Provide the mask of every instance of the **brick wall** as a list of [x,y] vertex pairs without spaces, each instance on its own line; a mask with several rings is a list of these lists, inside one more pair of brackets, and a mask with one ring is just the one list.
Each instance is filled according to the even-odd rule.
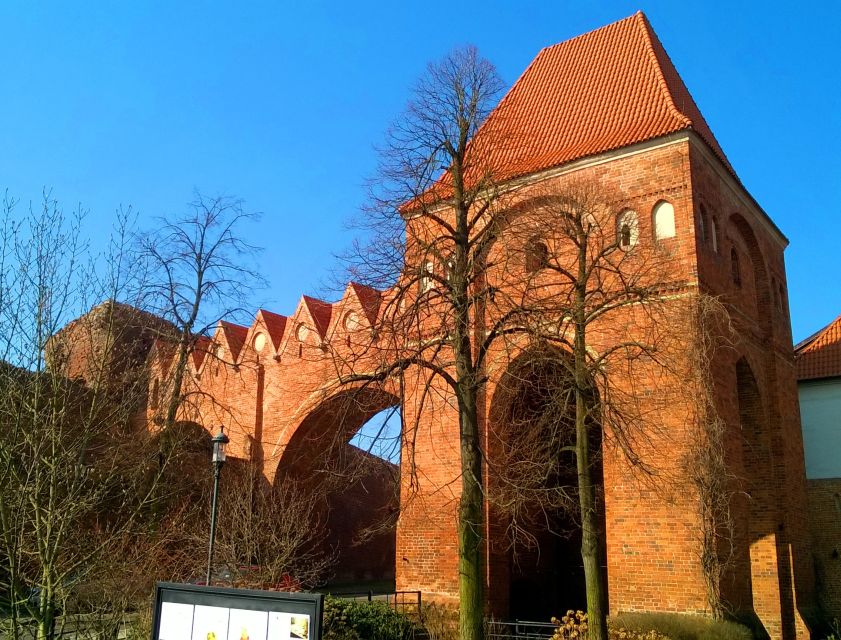
[[841,619],[841,479],[814,479],[808,481],[808,500],[816,576],[820,603],[828,618]]
[[[583,180],[617,196],[611,206],[638,212],[640,246],[653,244],[652,210],[663,199],[674,206],[676,237],[663,240],[658,250],[667,259],[676,294],[701,289],[721,297],[727,303],[739,335],[737,343],[719,353],[711,368],[716,406],[727,425],[727,462],[734,487],[735,559],[720,588],[736,611],[757,619],[773,637],[806,637],[804,619],[814,607],[814,585],[806,504],[806,490],[787,308],[774,294],[785,287],[784,242],[750,197],[691,134],[625,154],[616,154],[519,189],[508,204],[528,211],[530,197]],[[350,285],[341,300],[331,305],[304,298],[288,319],[260,313],[251,327],[216,334],[211,352],[192,361],[186,388],[190,394],[179,418],[202,425],[211,434],[224,424],[231,438],[230,455],[258,461],[270,483],[288,474],[305,475],[342,451],[351,435],[374,413],[397,402],[401,392],[393,385],[352,389],[338,387],[337,373],[374,365],[388,342],[370,334],[380,297]],[[640,465],[630,463],[609,423],[604,425],[602,476],[610,611],[668,611],[702,613],[709,611],[702,571],[697,498],[684,465],[698,437],[691,427],[698,420],[691,402],[680,402],[687,392],[688,381],[641,359],[616,375],[647,417],[648,430],[636,442]],[[409,369],[405,376],[399,521],[393,543],[397,589],[421,589],[427,597],[456,601],[458,590],[456,523],[460,486],[457,412],[451,391],[438,383],[427,389],[423,371]],[[489,611],[507,616],[518,571],[506,546],[504,518],[489,513],[486,550]],[[509,343],[489,355],[488,384],[479,406],[486,444],[499,419],[493,410],[500,379],[527,346]],[[595,327],[589,336],[596,353],[620,337],[655,329],[643,313],[632,313]],[[522,239],[502,235],[488,261],[514,270]],[[152,363],[150,385],[165,378],[166,363],[164,358]],[[488,445],[488,487],[493,489],[493,447]],[[505,270],[489,268],[486,278],[505,283]],[[739,267],[739,285],[734,282],[733,252]],[[675,302],[672,323],[680,322],[679,302]],[[153,426],[156,408],[150,406],[146,415]],[[573,561],[568,552],[557,550],[566,563]]]

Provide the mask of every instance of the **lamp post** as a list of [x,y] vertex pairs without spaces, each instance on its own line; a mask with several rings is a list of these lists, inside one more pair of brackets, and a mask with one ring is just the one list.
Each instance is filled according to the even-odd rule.
[[224,426],[220,426],[220,432],[212,438],[213,451],[212,456],[212,461],[214,473],[214,479],[211,510],[211,523],[209,543],[206,583],[210,587],[216,526],[217,504],[219,483],[222,467],[226,460],[225,448],[230,439],[224,433]]

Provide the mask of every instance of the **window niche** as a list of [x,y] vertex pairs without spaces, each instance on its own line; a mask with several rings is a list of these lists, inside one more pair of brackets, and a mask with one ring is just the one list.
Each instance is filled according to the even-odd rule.
[[434,287],[434,280],[433,276],[434,272],[434,263],[430,261],[431,262],[426,262],[423,268],[420,279],[420,293],[423,294],[428,292]]
[[735,248],[731,248],[731,277],[733,282],[737,287],[741,288],[742,283],[739,257],[738,253]]
[[536,238],[532,238],[527,242],[525,250],[525,268],[528,273],[535,273],[545,268],[548,264],[549,254],[547,245],[543,242]]
[[654,239],[658,241],[676,236],[675,217],[674,208],[672,204],[667,201],[660,201],[654,207],[652,213],[652,219],[654,231]]
[[620,248],[627,251],[636,246],[639,236],[639,221],[636,212],[631,210],[626,210],[617,217],[617,242]]
[[711,219],[710,237],[713,250],[715,253],[719,253],[718,234],[718,227],[717,220],[714,215]]

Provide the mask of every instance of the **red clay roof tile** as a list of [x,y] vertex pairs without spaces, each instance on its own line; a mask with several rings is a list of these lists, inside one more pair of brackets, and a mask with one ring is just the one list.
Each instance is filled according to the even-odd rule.
[[304,295],[302,298],[317,329],[321,338],[325,338],[332,314],[332,304]]
[[795,356],[798,380],[816,379],[841,376],[841,315],[828,325],[812,336],[795,346]]
[[232,360],[236,360],[245,342],[249,328],[226,321],[220,321],[219,325],[225,337],[232,356]]
[[374,288],[370,287],[354,282],[348,283],[353,289],[362,306],[364,312],[372,325],[376,322],[376,318],[382,296],[382,292]]
[[212,347],[212,340],[205,336],[201,336],[196,339],[192,354],[194,365],[196,370],[200,369],[202,363]]
[[282,315],[261,309],[258,314],[262,319],[270,338],[276,351],[279,347],[281,342],[288,318]]
[[[496,180],[506,180],[538,172],[580,159],[685,130],[693,129],[731,172],[735,174],[724,153],[644,14],[639,12],[630,17],[542,50],[510,89],[480,128],[471,144],[471,149],[488,149],[489,166],[482,166],[482,171],[492,170]],[[426,197],[449,190],[440,182]]]

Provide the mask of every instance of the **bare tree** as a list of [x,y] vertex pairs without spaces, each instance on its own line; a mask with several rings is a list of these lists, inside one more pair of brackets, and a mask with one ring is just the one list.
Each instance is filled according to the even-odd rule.
[[461,493],[458,517],[460,632],[463,640],[477,640],[483,636],[484,580],[483,562],[484,522],[483,467],[478,400],[485,384],[479,355],[474,348],[474,332],[486,294],[480,281],[483,246],[490,238],[490,226],[486,224],[496,202],[495,175],[479,147],[469,156],[470,142],[491,110],[502,85],[494,67],[473,48],[457,50],[439,62],[431,65],[416,86],[405,113],[390,130],[377,179],[372,184],[370,209],[366,211],[367,223],[375,231],[372,244],[358,248],[350,262],[352,275],[373,286],[390,287],[393,294],[384,302],[377,331],[384,359],[373,375],[352,373],[343,377],[345,382],[382,380],[412,371],[425,389],[441,384],[453,393],[458,407],[461,460]]
[[[41,206],[18,216],[15,202],[6,198],[0,247],[4,268],[0,277],[0,351],[4,361],[0,374],[0,550],[15,635],[19,633],[22,616],[35,620],[38,638],[53,638],[57,610],[70,614],[70,595],[84,582],[91,567],[113,553],[116,544],[135,527],[156,499],[159,475],[144,430],[138,430],[135,419],[146,389],[142,358],[126,359],[144,351],[133,343],[148,340],[146,316],[115,302],[125,283],[118,271],[124,257],[127,217],[120,216],[111,250],[104,262],[115,269],[107,273],[98,270],[81,235],[83,211],[67,216],[47,193]],[[91,300],[109,300],[86,315]]]
[[[387,289],[369,351],[354,371],[353,358],[341,359],[344,383],[376,382],[395,377],[404,385],[421,385],[411,391],[419,403],[447,388],[458,408],[461,458],[461,491],[458,528],[461,638],[482,637],[484,527],[488,496],[511,514],[523,496],[551,508],[574,506],[580,520],[590,637],[596,640],[607,638],[605,580],[602,572],[604,528],[599,516],[600,450],[603,437],[633,467],[649,473],[648,455],[666,399],[640,399],[639,381],[666,377],[687,369],[682,340],[690,328],[691,302],[700,296],[669,242],[650,242],[640,237],[640,224],[617,189],[592,176],[549,179],[535,184],[514,181],[504,158],[528,136],[506,111],[505,101],[488,117],[499,83],[492,67],[469,48],[430,66],[404,116],[391,131],[367,219],[374,229],[373,241],[351,257],[351,274],[365,283]],[[477,407],[487,388],[488,371],[528,348],[540,353],[555,380],[543,400],[543,430],[529,442],[509,441],[503,458],[482,448],[483,419]],[[483,476],[483,463],[494,476],[492,488]],[[496,434],[500,443],[510,434]]]
[[184,378],[190,356],[198,350],[208,350],[208,338],[220,321],[234,317],[247,307],[247,295],[264,281],[249,263],[259,249],[244,241],[240,234],[243,225],[258,218],[256,214],[246,211],[241,200],[223,196],[209,198],[197,192],[186,214],[172,218],[160,218],[157,228],[140,237],[140,258],[149,272],[145,307],[172,323],[173,331],[163,337],[162,343],[170,345],[174,362],[160,391],[162,397],[160,422],[165,430],[172,429],[178,418],[178,412],[184,401]]
[[327,546],[324,516],[312,494],[290,479],[270,487],[254,464],[244,463],[228,480],[228,487],[221,499],[219,534],[217,540],[217,558],[230,570],[232,583],[255,588],[282,588],[286,590],[296,590],[314,587],[323,583],[334,562],[334,555]]

